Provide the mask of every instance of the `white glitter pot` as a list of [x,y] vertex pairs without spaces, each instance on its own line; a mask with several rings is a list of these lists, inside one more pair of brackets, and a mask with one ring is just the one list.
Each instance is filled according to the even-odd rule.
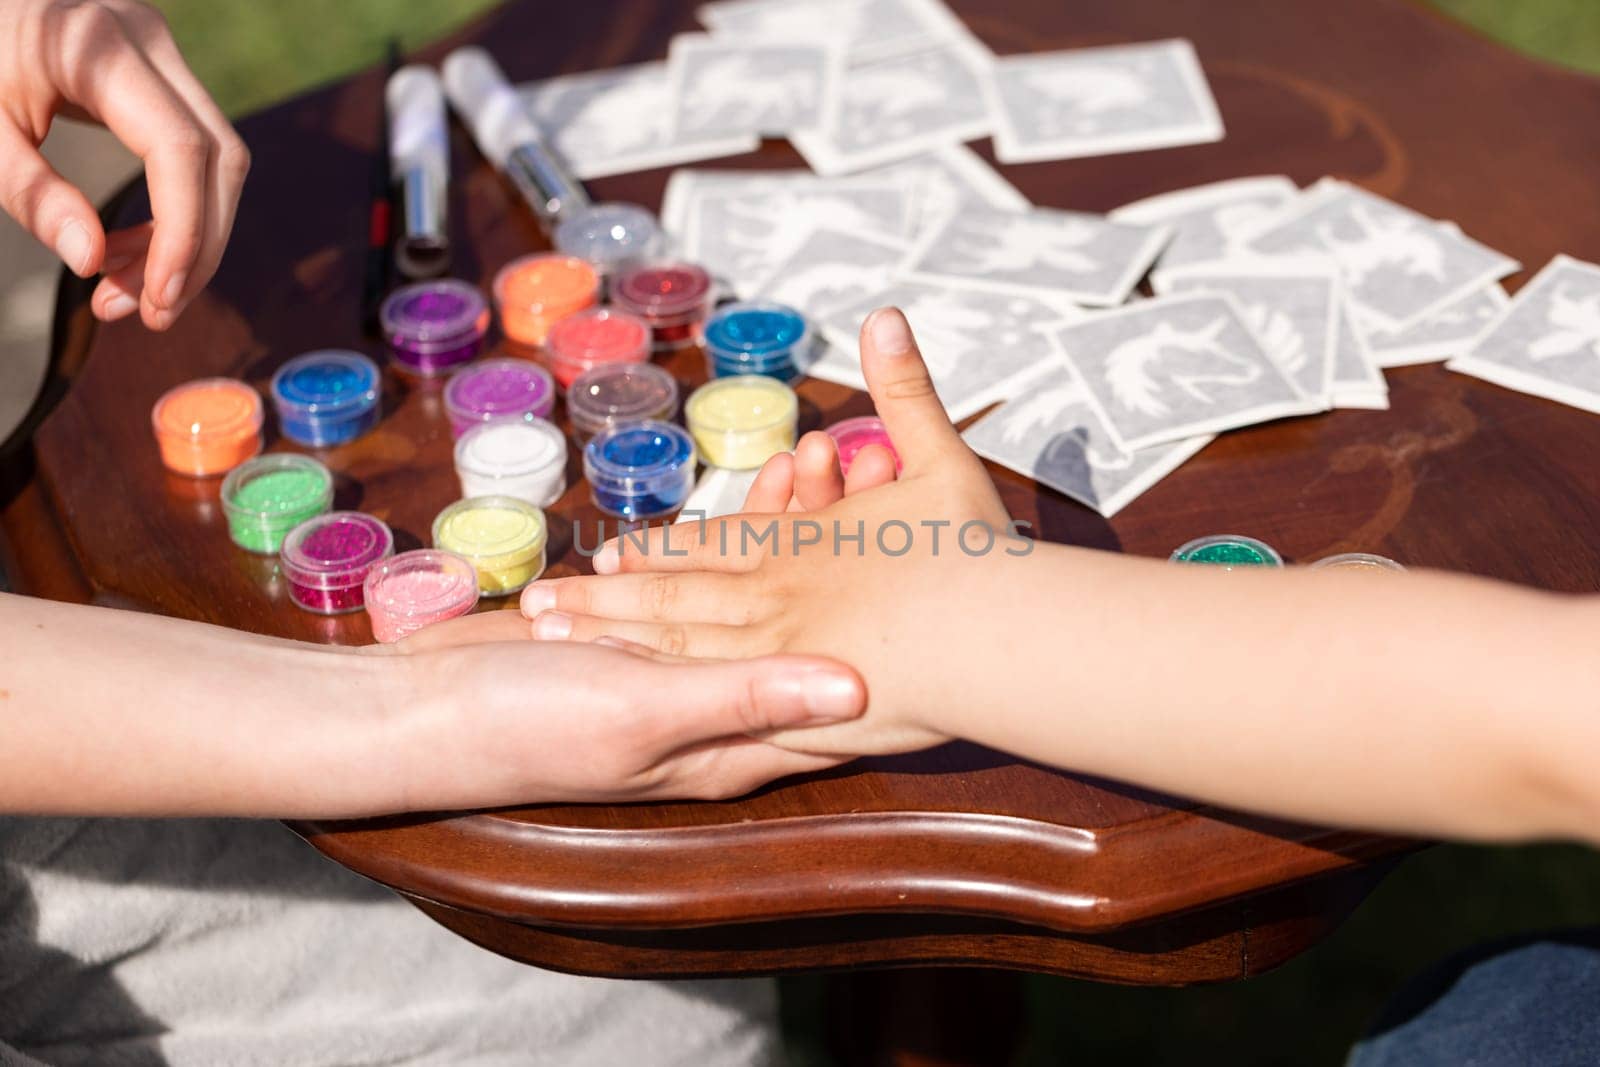
[[455,444],[454,461],[464,498],[499,495],[512,497],[545,509],[553,505],[566,490],[567,441],[561,431],[545,419],[502,418],[483,423],[468,430]]

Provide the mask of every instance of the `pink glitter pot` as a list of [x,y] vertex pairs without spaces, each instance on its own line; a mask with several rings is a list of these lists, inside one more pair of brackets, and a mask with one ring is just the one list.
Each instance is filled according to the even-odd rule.
[[848,473],[856,455],[868,445],[882,445],[894,456],[897,472],[902,471],[902,464],[882,421],[877,416],[862,416],[843,420],[826,427],[825,432],[835,441],[842,473]]
[[375,639],[383,643],[394,643],[428,626],[470,613],[479,600],[478,576],[474,565],[462,556],[435,549],[422,549],[402,553],[380,563],[372,569],[365,580],[364,599]]
[[280,559],[292,602],[308,611],[328,615],[360,610],[363,606],[363,585],[372,568],[393,553],[393,536],[387,524],[364,512],[336,511],[311,519],[294,528],[284,541]]
[[397,290],[386,299],[380,309],[380,324],[388,345],[391,360],[399,369],[424,377],[438,376],[476,357],[481,351],[491,318],[486,300],[478,289],[459,280],[446,279],[413,284]]
[[548,418],[553,410],[556,392],[550,373],[540,366],[522,359],[492,359],[464,368],[453,375],[445,386],[443,399],[453,435],[459,438],[474,426],[501,418]]
[[714,300],[714,288],[710,275],[701,267],[686,262],[643,263],[622,268],[611,282],[611,297],[613,305],[640,317],[652,328],[654,352],[669,353],[701,344],[704,325]]
[[556,379],[565,390],[581,375],[601,364],[648,362],[652,351],[652,331],[640,317],[612,308],[591,308],[563,318],[551,327],[545,342],[545,358]]

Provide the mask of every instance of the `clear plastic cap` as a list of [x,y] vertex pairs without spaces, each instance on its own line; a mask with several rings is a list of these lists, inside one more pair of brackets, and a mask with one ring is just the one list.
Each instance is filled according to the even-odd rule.
[[579,376],[567,390],[567,409],[574,431],[584,436],[592,436],[610,425],[643,420],[669,420],[677,413],[679,389],[676,379],[662,367],[649,363],[601,363]]
[[1173,552],[1171,561],[1214,565],[1229,570],[1239,567],[1263,566],[1270,567],[1281,567],[1284,561],[1277,551],[1262,541],[1244,535],[1229,534],[1204,536],[1186,543]]
[[470,561],[455,553],[434,549],[420,549],[398,554],[373,566],[364,582],[364,602],[372,622],[374,635],[380,642],[391,643],[434,623],[465,615],[473,610],[479,599],[477,571]]
[[271,391],[278,410],[296,415],[327,418],[356,413],[369,408],[378,401],[379,370],[372,360],[358,352],[331,349],[308,352],[289,360],[275,374],[271,383]]
[[499,418],[471,428],[457,441],[454,451],[454,462],[457,470],[488,479],[515,479],[557,467],[564,468],[567,455],[566,438],[556,426],[544,419]]
[[560,251],[586,260],[604,272],[610,272],[622,264],[654,258],[662,253],[664,245],[664,235],[654,213],[639,205],[623,202],[604,202],[584,209],[561,222],[554,232],[554,245]]
[[282,546],[281,561],[285,577],[295,585],[320,590],[343,589],[362,585],[374,564],[393,553],[393,535],[387,524],[370,514],[354,511],[337,511],[321,515],[302,523],[289,533]]

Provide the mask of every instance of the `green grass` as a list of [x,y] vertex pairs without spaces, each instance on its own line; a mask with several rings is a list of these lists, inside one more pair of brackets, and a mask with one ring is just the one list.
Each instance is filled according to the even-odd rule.
[[[1338,1064],[1366,1022],[1405,976],[1451,952],[1508,932],[1600,923],[1600,853],[1571,848],[1497,849],[1438,848],[1406,862],[1328,942],[1270,975],[1244,983],[1185,990],[1130,989],[1040,977],[1028,981],[1030,1017],[1022,1063],[1027,1067],[1069,1063],[1158,1064],[1225,1060],[1236,1067]],[[158,0],[196,72],[232,116],[377,62],[391,34],[409,49],[435,38],[491,6],[491,0],[436,0],[428,4],[391,0]],[[1436,6],[1515,48],[1580,69],[1600,73],[1600,3],[1595,0],[1435,0]],[[821,1042],[821,978],[785,981],[785,1024],[796,1067],[828,1063]]]

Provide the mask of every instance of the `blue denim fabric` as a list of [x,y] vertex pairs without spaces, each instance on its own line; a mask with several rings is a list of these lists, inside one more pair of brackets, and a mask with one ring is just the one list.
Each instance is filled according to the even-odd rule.
[[1354,1048],[1348,1067],[1587,1067],[1600,1064],[1600,929],[1529,936],[1478,948],[1448,960],[1411,981],[1386,1008],[1366,1037]]

